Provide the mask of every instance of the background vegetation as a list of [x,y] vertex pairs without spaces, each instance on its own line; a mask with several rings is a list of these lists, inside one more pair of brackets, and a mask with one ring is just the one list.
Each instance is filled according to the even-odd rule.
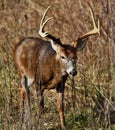
[[[0,130],[20,130],[19,109],[19,87],[20,81],[18,77],[17,71],[14,64],[13,53],[13,49],[15,45],[21,38],[31,36],[35,36],[39,37],[38,33],[39,25],[40,20],[45,9],[51,4],[52,8],[49,12],[48,16],[55,18],[47,25],[46,30],[50,30],[50,33],[61,39],[63,43],[70,43],[76,40],[78,36],[87,32],[92,29],[92,24],[89,13],[89,9],[87,5],[87,1],[91,4],[96,16],[100,18],[101,26],[101,36],[95,35],[96,36],[91,36],[84,50],[78,54],[78,75],[73,79],[68,78],[68,82],[66,83],[65,100],[65,110],[66,126],[68,130],[115,130],[115,1],[113,0],[49,0],[0,0]],[[54,90],[45,93],[45,110],[44,114],[40,120],[40,122],[38,125],[35,117],[37,110],[36,102],[36,98],[34,90],[35,89],[33,86],[31,93],[32,115],[32,127],[31,125],[32,130],[60,130],[60,124],[56,104],[56,94]]]

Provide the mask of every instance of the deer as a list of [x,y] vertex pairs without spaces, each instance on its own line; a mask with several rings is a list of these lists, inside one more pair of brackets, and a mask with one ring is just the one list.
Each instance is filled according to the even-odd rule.
[[[49,21],[52,20],[52,17],[46,19],[46,15],[51,7],[50,5],[45,11],[40,22],[39,32],[40,38],[38,37],[27,37],[18,42],[15,47],[14,52],[14,57],[17,68],[21,79],[20,90],[20,112],[22,115],[23,111],[24,104],[26,104],[28,109],[31,114],[30,93],[30,89],[29,89],[34,83],[35,85],[37,98],[38,100],[39,114],[39,118],[43,112],[44,106],[44,91],[47,90],[55,89],[57,94],[57,108],[59,113],[61,129],[64,130],[66,129],[65,125],[64,106],[64,96],[65,84],[68,76],[76,76],[77,74],[77,57],[78,51],[81,51],[85,46],[88,40],[89,36],[97,34],[101,35],[100,34],[100,22],[98,18],[98,23],[96,26],[96,21],[95,19],[93,10],[89,4],[89,7],[93,24],[93,29],[77,38],[77,39],[74,43],[70,44],[63,44],[59,38],[57,38],[44,29],[44,28]],[[46,38],[50,40],[43,39]]]

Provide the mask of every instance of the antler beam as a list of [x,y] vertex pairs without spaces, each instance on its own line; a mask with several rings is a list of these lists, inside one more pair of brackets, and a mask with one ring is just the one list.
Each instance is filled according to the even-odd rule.
[[52,19],[54,18],[52,17],[51,17],[45,20],[45,17],[48,11],[51,7],[52,6],[49,6],[44,13],[40,23],[40,27],[38,32],[40,36],[44,38],[45,37],[46,37],[56,42],[57,44],[62,45],[62,44],[59,38],[57,38],[54,36],[50,34],[49,35],[49,31],[44,31],[44,28],[46,24],[47,23]]
[[88,4],[90,9],[91,16],[93,24],[94,29],[79,37],[81,39],[85,38],[91,35],[98,34],[100,35],[100,22],[98,18],[98,26],[96,26],[96,24],[93,10],[90,5],[91,4]]
[[47,37],[49,35],[48,31],[45,31],[44,33],[44,27],[48,21],[49,22],[52,18],[53,20],[53,17],[51,17],[47,19],[44,21],[46,15],[48,11],[51,7],[52,6],[49,6],[44,13],[42,18],[40,24],[39,32],[38,32],[41,37]]

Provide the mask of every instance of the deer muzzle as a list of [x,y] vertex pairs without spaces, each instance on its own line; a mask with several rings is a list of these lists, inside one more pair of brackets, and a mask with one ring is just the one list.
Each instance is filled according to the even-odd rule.
[[77,75],[77,71],[78,70],[74,69],[69,73],[73,76],[76,76]]

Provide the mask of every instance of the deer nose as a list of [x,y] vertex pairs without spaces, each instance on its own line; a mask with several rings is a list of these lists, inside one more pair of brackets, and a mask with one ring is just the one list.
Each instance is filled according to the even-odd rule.
[[69,73],[73,76],[77,75],[77,73],[76,69],[74,69]]

